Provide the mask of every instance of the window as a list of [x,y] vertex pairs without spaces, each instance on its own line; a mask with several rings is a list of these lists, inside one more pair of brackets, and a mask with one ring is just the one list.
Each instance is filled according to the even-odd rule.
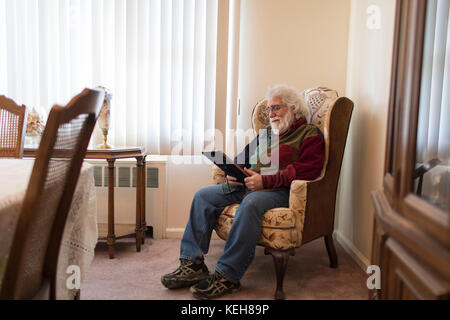
[[85,87],[103,86],[111,90],[113,95],[111,103],[111,129],[107,140],[117,146],[143,145],[151,154],[170,154],[172,148],[183,136],[183,154],[192,154],[194,149],[202,151],[205,130],[216,128],[215,110],[217,89],[226,92],[226,88],[216,88],[216,65],[227,62],[227,54],[224,61],[219,61],[217,51],[221,25],[220,19],[227,21],[224,26],[228,27],[228,2],[227,7],[215,0],[0,0],[0,86],[0,92],[31,108],[49,111],[54,103],[65,104]]

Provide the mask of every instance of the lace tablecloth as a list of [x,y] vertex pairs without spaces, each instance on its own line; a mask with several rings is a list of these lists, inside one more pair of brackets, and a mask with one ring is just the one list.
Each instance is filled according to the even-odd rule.
[[[81,272],[80,276],[82,280],[94,257],[94,249],[98,239],[97,220],[97,207],[93,173],[93,167],[84,162],[74,195],[70,211],[67,220],[60,252],[58,264],[57,289],[57,299],[73,299],[77,289],[69,289],[65,282],[74,274],[73,268],[67,268],[71,266],[78,266]],[[32,169],[34,160],[22,159],[0,159],[0,286],[1,285],[14,232]]]

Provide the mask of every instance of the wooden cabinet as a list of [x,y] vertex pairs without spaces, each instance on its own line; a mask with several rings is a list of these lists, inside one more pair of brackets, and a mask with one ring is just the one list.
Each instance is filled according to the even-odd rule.
[[450,299],[450,255],[449,200],[450,173],[449,148],[450,138],[449,134],[450,84],[450,58],[449,9],[448,1],[434,0],[398,0],[397,3],[391,91],[383,189],[373,191],[372,198],[375,211],[375,217],[373,237],[372,264],[381,267],[381,288],[370,292],[371,299]]

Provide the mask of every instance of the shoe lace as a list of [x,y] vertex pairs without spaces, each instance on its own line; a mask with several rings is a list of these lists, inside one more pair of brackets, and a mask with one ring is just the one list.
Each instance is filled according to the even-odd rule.
[[180,259],[180,266],[184,266],[187,265],[190,261],[186,259]]
[[210,285],[216,281],[218,281],[222,279],[224,277],[222,276],[216,271],[217,272],[212,273],[209,278],[209,283]]
[[176,270],[173,272],[176,273],[183,272],[186,268],[186,266],[191,262],[188,260],[184,259],[180,259],[180,264]]

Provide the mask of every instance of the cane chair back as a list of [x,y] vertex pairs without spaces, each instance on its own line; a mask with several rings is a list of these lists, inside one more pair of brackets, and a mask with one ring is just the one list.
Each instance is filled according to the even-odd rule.
[[0,98],[0,157],[21,158],[23,153],[23,147],[26,127],[25,122],[27,111],[25,105],[19,106],[13,100],[1,95]]
[[103,91],[86,89],[70,101],[66,107],[56,105],[51,109],[36,157],[23,204],[21,210],[9,256],[0,295],[5,299],[32,299],[44,284],[50,286],[49,298],[53,300],[56,296],[56,276],[58,255],[66,220],[87,148],[104,96]]

